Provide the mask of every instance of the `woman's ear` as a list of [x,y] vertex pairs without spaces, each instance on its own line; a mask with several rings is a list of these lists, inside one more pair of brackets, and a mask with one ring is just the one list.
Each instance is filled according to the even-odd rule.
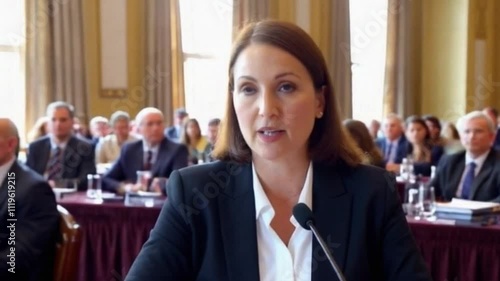
[[316,92],[316,115],[319,119],[320,118],[322,117],[325,110],[325,94],[326,86],[322,86],[320,90]]

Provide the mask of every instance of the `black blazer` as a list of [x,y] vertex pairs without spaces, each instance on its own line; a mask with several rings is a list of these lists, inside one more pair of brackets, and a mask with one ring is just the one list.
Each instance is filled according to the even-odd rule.
[[[129,281],[150,280],[253,280],[259,280],[258,254],[255,209],[251,164],[243,165],[217,161],[212,163],[190,167],[173,173],[168,184],[168,199],[148,240],[134,262],[125,280]],[[329,245],[337,262],[348,280],[431,280],[424,263],[416,247],[397,196],[394,178],[381,169],[370,166],[352,168],[314,164],[313,173],[313,209],[317,227]],[[312,281],[338,280],[333,270],[321,251],[318,242],[313,241]]]
[[[103,189],[116,192],[121,182],[126,182],[135,183],[137,179],[137,171],[143,170],[144,155],[142,139],[134,142],[126,143],[122,148],[120,156],[103,178]],[[165,138],[164,138],[160,144],[157,158],[151,170],[153,177],[169,177],[172,171],[186,167],[188,159],[188,151],[186,146],[175,143]]]
[[[444,153],[444,148],[438,145],[434,145],[430,147],[431,157],[431,161],[429,162],[415,162],[414,165],[414,174],[416,175],[420,175],[428,177],[431,176],[431,166],[437,166],[440,160]],[[408,154],[412,154],[413,150],[413,146],[409,141],[407,144],[408,150]]]
[[[91,143],[87,140],[73,136],[68,141],[67,145],[64,151],[64,164],[62,178],[66,179],[79,178],[79,183],[78,190],[87,190],[87,174],[96,174],[95,159],[95,154]],[[51,152],[50,136],[47,136],[31,143],[28,148],[27,165],[32,169],[41,175],[45,173]]]
[[[408,142],[404,134],[399,138],[398,145],[395,157],[395,164],[401,164],[403,159],[403,158],[407,157],[408,153]],[[388,148],[386,143],[387,139],[385,137],[383,138],[377,139],[375,142],[382,152],[382,155],[385,156]],[[387,165],[387,161],[385,161],[384,166],[384,168],[386,163]]]
[[493,148],[499,151],[500,151],[500,128],[498,128],[496,134],[495,139],[493,144]]
[[[58,233],[59,219],[54,193],[48,184],[41,176],[22,164],[14,162],[0,188],[0,280],[52,280],[55,254],[55,245]],[[8,190],[14,190],[15,200],[15,239],[15,275],[8,272],[7,256],[14,245],[9,244],[8,239],[10,232],[7,227],[11,222],[7,221],[9,217],[8,208],[8,202],[9,194]]]
[[[493,149],[491,149],[481,169],[475,178],[468,199],[480,201],[491,201],[500,202],[500,152]],[[436,171],[436,175],[431,184],[435,189],[436,195],[441,197],[445,200],[450,200],[455,196],[465,168],[465,159],[466,151],[461,152],[443,157],[438,166]]]

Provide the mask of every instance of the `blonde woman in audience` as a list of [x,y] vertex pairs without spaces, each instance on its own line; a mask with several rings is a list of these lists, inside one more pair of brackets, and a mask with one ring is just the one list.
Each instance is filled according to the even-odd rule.
[[49,133],[48,128],[48,124],[49,118],[45,116],[37,119],[36,123],[28,133],[28,143],[30,143],[40,138],[45,136]]
[[96,156],[96,164],[113,163],[119,157],[121,149],[124,144],[138,139],[136,137],[129,133],[129,125],[130,119],[129,114],[123,111],[118,111],[113,113],[110,121],[113,132],[113,134],[108,135],[101,139],[98,143],[95,150]]
[[366,163],[371,165],[380,167],[385,168],[383,156],[379,148],[375,144],[369,131],[365,124],[357,120],[348,119],[343,122],[344,127],[346,128],[352,138],[357,144],[358,147],[364,152],[366,159],[365,158]]
[[187,146],[189,151],[190,159],[191,164],[197,164],[200,159],[204,159],[204,151],[208,143],[207,139],[201,134],[201,130],[198,121],[195,119],[188,119],[185,123],[183,127],[183,131],[181,135],[181,143]]
[[465,150],[465,149],[461,143],[459,134],[457,129],[453,123],[449,122],[448,122],[444,124],[442,131],[442,136],[445,140],[445,147],[444,145],[445,154],[452,154]]
[[408,156],[411,157],[414,162],[414,173],[417,175],[430,176],[431,172],[431,166],[436,166],[444,152],[443,147],[438,145],[432,145],[429,129],[423,119],[416,116],[410,116],[406,122],[406,136],[408,140]]

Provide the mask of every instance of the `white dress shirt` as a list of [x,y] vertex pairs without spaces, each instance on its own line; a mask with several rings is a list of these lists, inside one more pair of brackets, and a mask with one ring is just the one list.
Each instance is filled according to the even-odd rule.
[[16,157],[12,157],[12,159],[8,161],[8,162],[1,166],[0,167],[0,188],[2,188],[3,183],[7,176],[8,172],[11,168],[13,164],[16,160]]
[[156,162],[159,150],[159,144],[156,145],[151,147],[144,141],[143,142],[143,152],[144,154],[143,159],[143,163],[146,163],[147,161],[147,152],[150,151],[152,152],[152,156],[151,163],[153,166]]
[[487,152],[483,154],[475,159],[472,158],[468,152],[466,153],[465,160],[465,168],[462,175],[461,180],[457,189],[456,196],[461,199],[462,188],[466,173],[467,173],[469,168],[468,165],[473,161],[476,165],[474,173],[475,177],[478,175],[490,151],[487,151]]
[[[311,281],[312,252],[312,232],[304,229],[300,226],[293,216],[289,219],[295,228],[287,247],[271,226],[271,222],[275,216],[275,211],[265,193],[256,173],[254,166],[252,164],[254,197],[255,197],[256,216],[259,271],[261,281]],[[304,185],[299,197],[298,203],[304,203],[312,209],[312,182],[313,168],[312,163],[310,163]]]

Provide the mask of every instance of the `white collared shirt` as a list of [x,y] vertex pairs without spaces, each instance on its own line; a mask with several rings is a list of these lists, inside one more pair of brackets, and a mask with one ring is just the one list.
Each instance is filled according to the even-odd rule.
[[157,158],[160,144],[150,147],[143,139],[143,156],[143,163],[146,163],[147,159],[147,152],[150,151],[152,152],[152,156],[151,163],[152,164],[156,163]]
[[0,188],[2,187],[3,183],[7,176],[8,172],[11,168],[13,164],[16,160],[16,157],[12,157],[12,159],[8,161],[8,162],[1,166],[0,167]]
[[[289,281],[294,280],[307,281],[311,281],[312,251],[313,236],[312,232],[304,229],[300,226],[293,216],[289,219],[295,228],[287,247],[270,225],[275,215],[275,211],[265,193],[256,173],[254,166],[252,164],[253,180],[253,184],[256,212],[257,235],[258,249],[259,271],[261,281]],[[312,209],[312,182],[313,168],[312,163],[310,163],[304,184],[297,203],[304,203]]]
[[474,173],[475,177],[478,175],[490,151],[488,150],[487,152],[481,155],[475,159],[474,160],[468,152],[467,152],[465,156],[465,168],[462,175],[461,180],[457,189],[456,196],[460,198],[461,196],[463,183],[465,178],[465,176],[468,171],[469,167],[468,165],[473,162],[476,164],[475,170]]
[[58,146],[63,152],[66,147],[68,143],[69,139],[64,142],[57,144],[55,141],[53,136],[50,137],[51,149],[52,153]]

